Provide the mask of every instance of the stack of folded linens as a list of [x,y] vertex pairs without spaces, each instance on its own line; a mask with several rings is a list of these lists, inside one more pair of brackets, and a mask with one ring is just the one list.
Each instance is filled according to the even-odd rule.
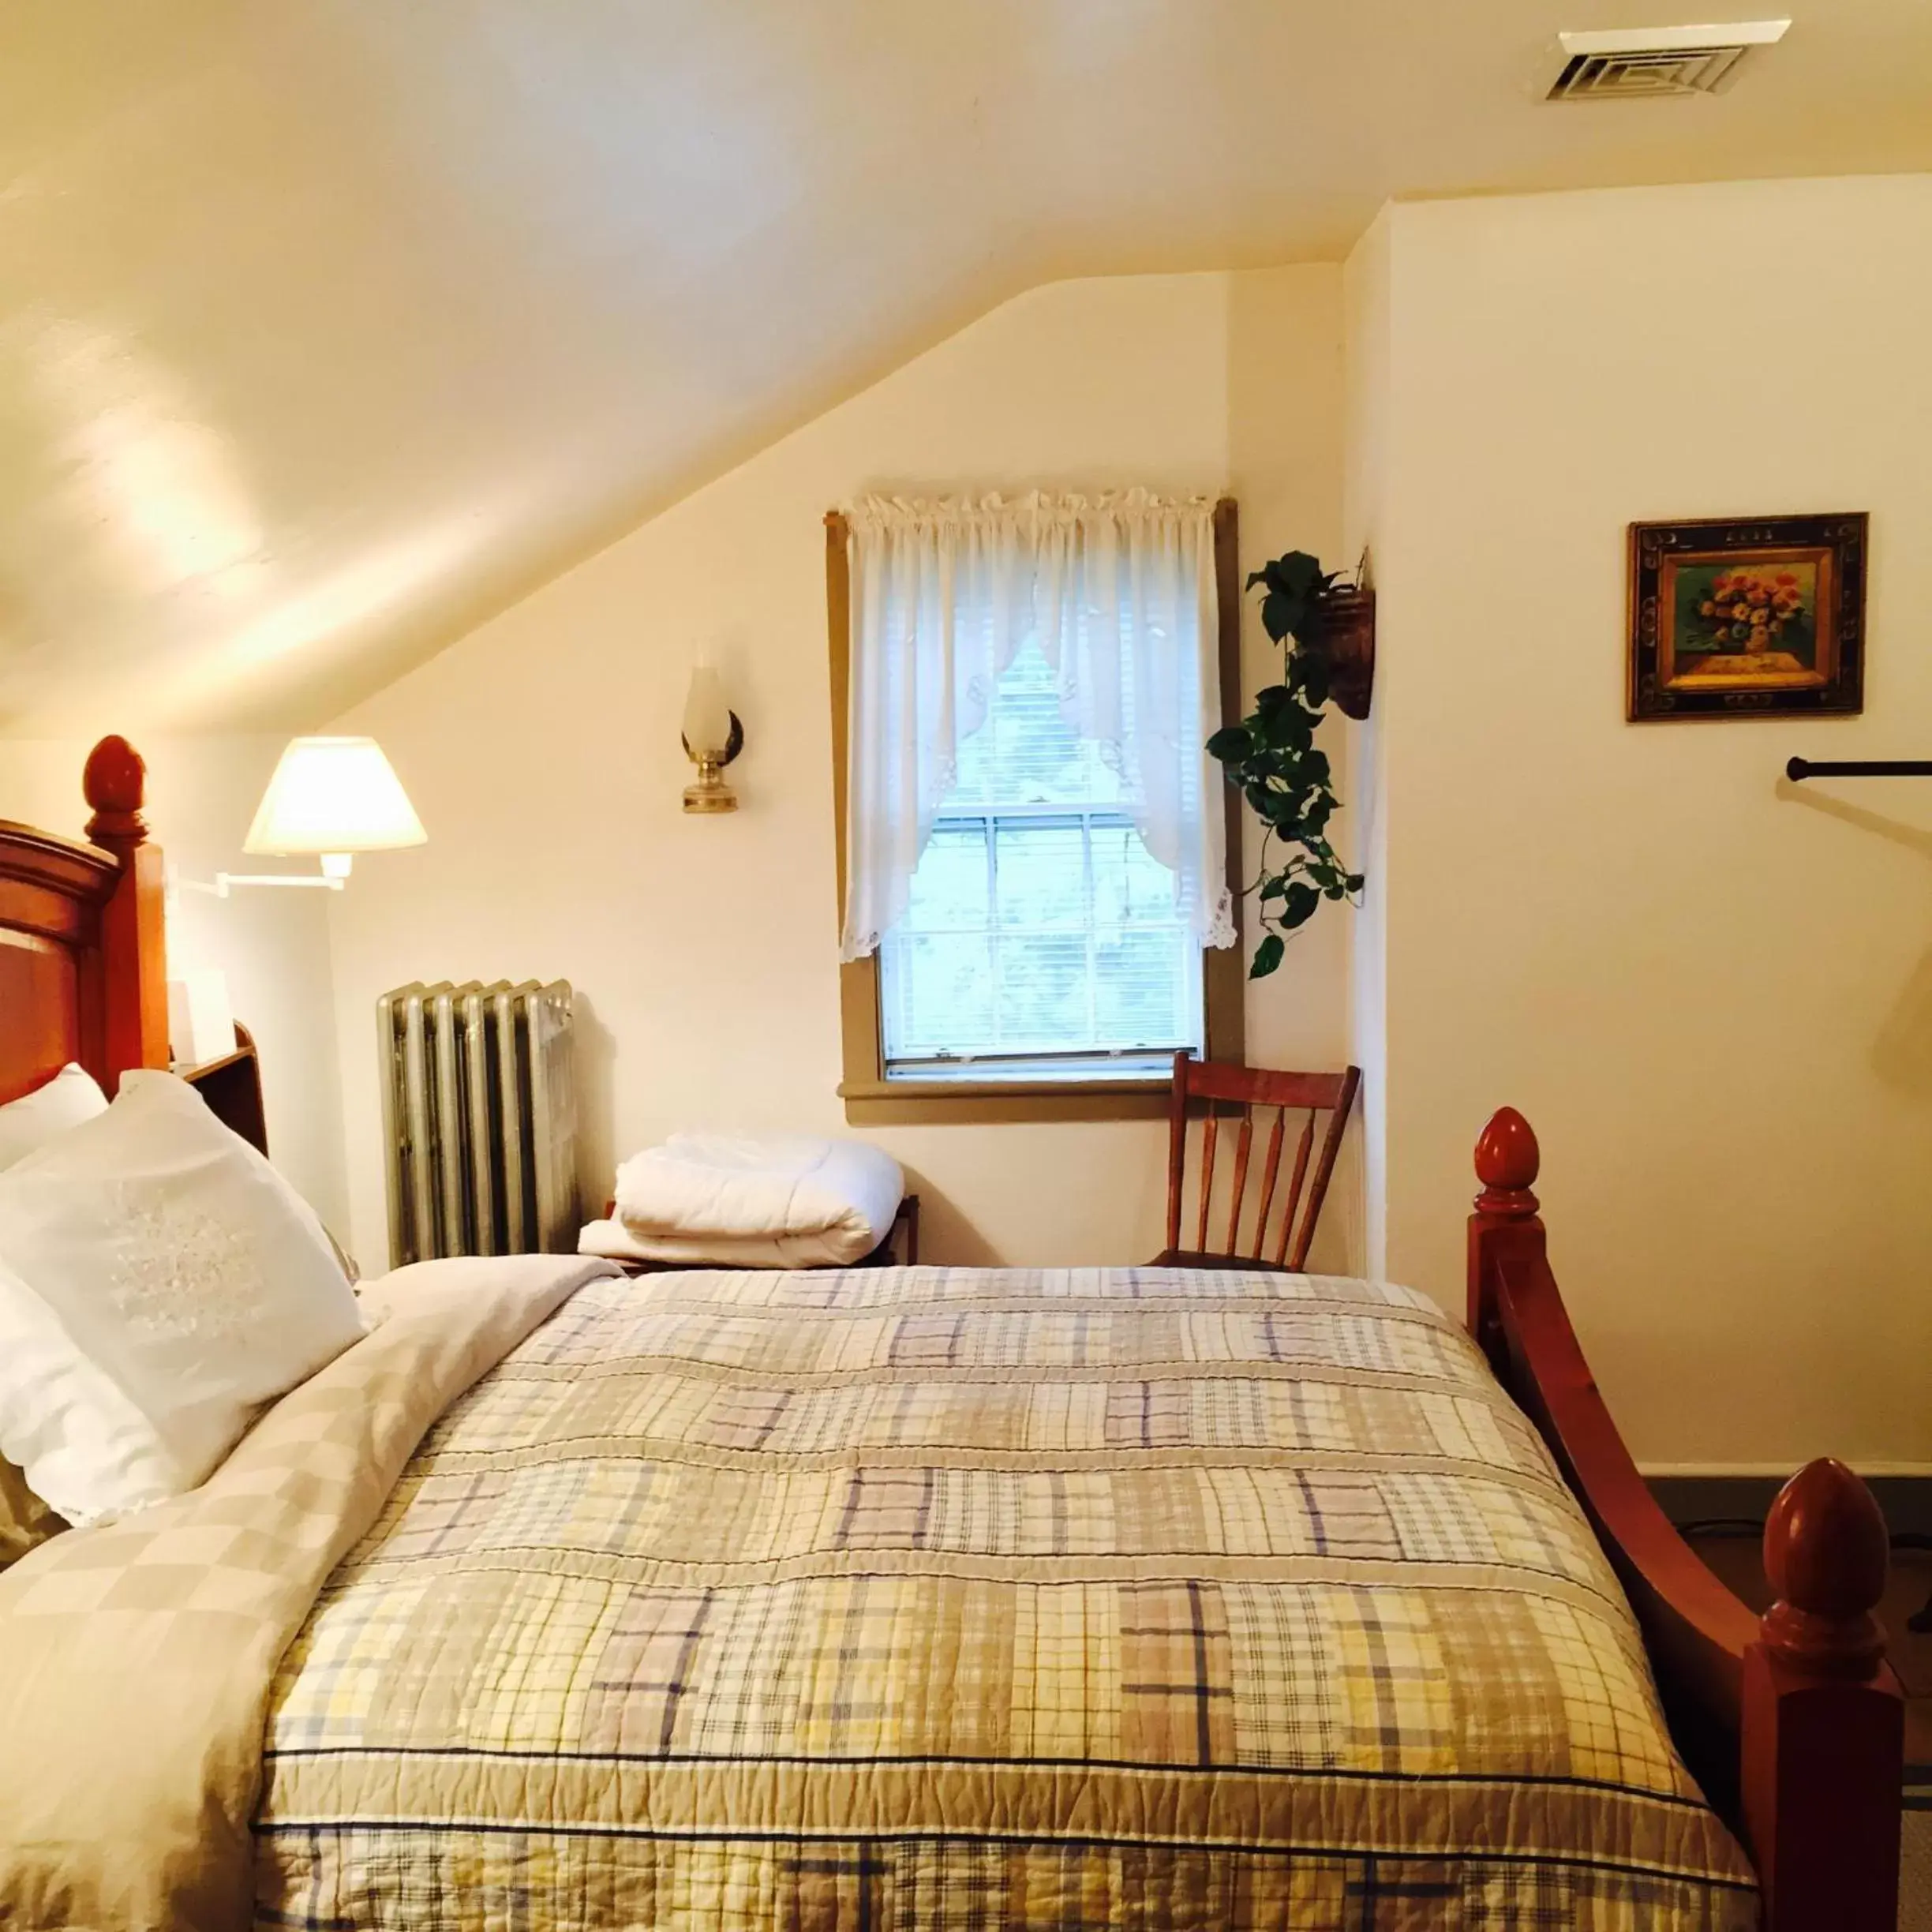
[[580,1233],[579,1252],[625,1258],[739,1267],[845,1266],[872,1252],[889,1234],[904,1193],[904,1178],[897,1163],[877,1148],[853,1140],[711,1133],[678,1134],[624,1163],[617,1171],[613,1218],[590,1222]]

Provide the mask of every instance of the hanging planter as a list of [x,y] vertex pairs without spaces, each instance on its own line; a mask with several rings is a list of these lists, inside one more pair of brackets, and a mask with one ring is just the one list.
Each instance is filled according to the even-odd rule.
[[1323,900],[1351,898],[1363,889],[1364,874],[1347,871],[1327,838],[1326,826],[1341,804],[1331,785],[1329,762],[1312,740],[1331,699],[1350,717],[1366,717],[1372,679],[1375,599],[1372,590],[1342,585],[1312,556],[1295,551],[1273,561],[1249,575],[1246,587],[1264,586],[1261,620],[1271,638],[1284,646],[1284,681],[1260,691],[1248,717],[1212,735],[1204,747],[1222,766],[1264,827],[1261,872],[1254,886],[1258,922],[1264,930],[1250,967],[1250,978],[1266,977],[1281,964],[1286,935],[1308,922]]
[[1330,661],[1330,695],[1342,713],[1360,722],[1369,714],[1375,660],[1376,595],[1373,589],[1335,585],[1314,599],[1313,623]]

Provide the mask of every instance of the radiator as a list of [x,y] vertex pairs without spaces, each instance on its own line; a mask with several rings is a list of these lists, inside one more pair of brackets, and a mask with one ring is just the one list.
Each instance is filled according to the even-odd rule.
[[565,980],[544,985],[534,982],[404,986],[382,996],[378,1005],[391,1265],[444,1256],[572,1251],[580,1223],[576,1174],[577,1106],[572,1059],[572,988]]

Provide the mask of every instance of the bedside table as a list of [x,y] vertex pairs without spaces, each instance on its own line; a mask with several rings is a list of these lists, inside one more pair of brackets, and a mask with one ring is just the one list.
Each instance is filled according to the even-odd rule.
[[196,1065],[176,1064],[171,1070],[198,1091],[215,1116],[265,1155],[268,1149],[259,1061],[253,1039],[246,1027],[235,1024],[236,1050],[223,1057]]

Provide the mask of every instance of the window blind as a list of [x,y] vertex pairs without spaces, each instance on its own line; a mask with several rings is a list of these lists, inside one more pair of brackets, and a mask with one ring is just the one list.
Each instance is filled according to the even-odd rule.
[[1121,808],[1121,783],[1095,743],[1080,740],[1062,719],[1051,672],[1035,641],[1027,641],[995,685],[984,727],[960,743],[956,781],[940,806],[931,839],[914,874],[908,910],[881,945],[882,1017],[888,1077],[1129,1077],[1162,1070],[1176,1049],[1202,1046],[1200,948],[1176,900],[1175,875],[1150,856]]

